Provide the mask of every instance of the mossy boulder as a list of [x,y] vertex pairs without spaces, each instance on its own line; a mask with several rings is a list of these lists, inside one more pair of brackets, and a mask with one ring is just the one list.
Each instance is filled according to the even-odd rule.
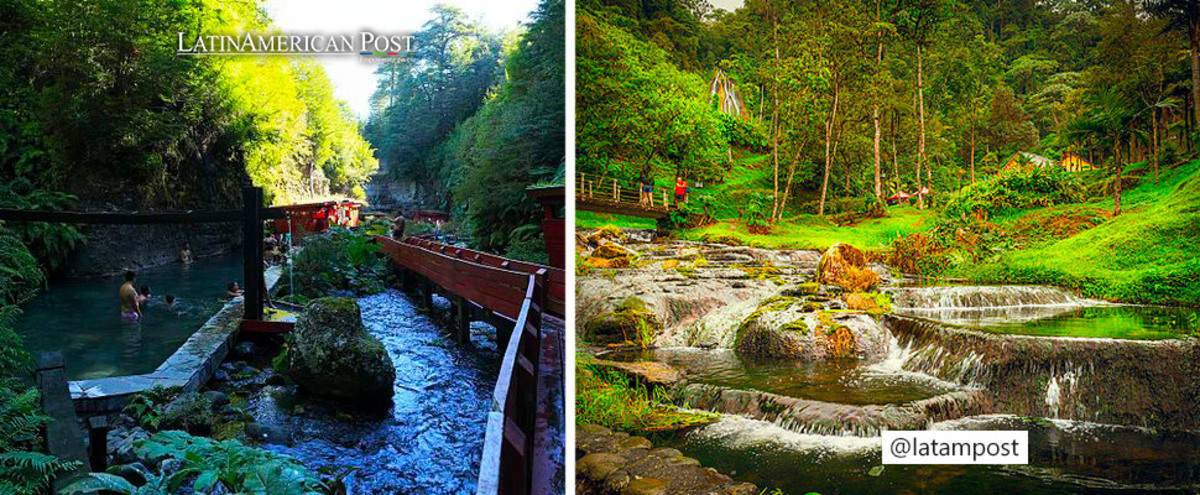
[[763,301],[755,311],[746,317],[738,327],[734,346],[737,353],[746,356],[781,358],[795,358],[800,356],[805,348],[800,339],[808,333],[808,327],[792,308],[800,302],[796,297],[776,296]]
[[594,257],[589,257],[585,259],[586,265],[591,268],[599,269],[614,268],[627,268],[631,266],[631,259],[627,257],[622,257],[609,259]]
[[879,275],[867,266],[867,260],[863,252],[848,244],[842,243],[836,243],[827,250],[820,258],[817,269],[817,282],[824,284],[834,284],[851,291],[861,291],[869,289],[879,283]]
[[628,342],[647,347],[653,345],[654,338],[662,331],[662,326],[654,312],[650,311],[645,302],[637,298],[629,298],[611,312],[601,314],[586,324],[585,329],[585,338],[594,343],[599,343],[603,344]]
[[395,370],[383,344],[368,332],[362,322],[360,309],[353,298],[323,298],[312,301],[305,312],[298,317],[290,342],[287,374],[307,393],[366,406],[389,407],[392,399]]
[[629,258],[636,256],[636,253],[616,243],[609,242],[599,246],[591,253],[591,257],[606,259]]

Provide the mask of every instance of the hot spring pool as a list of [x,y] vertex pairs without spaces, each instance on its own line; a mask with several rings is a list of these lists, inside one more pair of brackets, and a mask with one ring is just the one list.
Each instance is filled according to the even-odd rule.
[[[214,314],[223,306],[225,285],[230,281],[241,281],[243,269],[240,254],[229,254],[199,260],[190,265],[175,264],[138,271],[137,286],[149,285],[153,295],[151,302],[143,308],[144,319],[136,323],[125,322],[120,318],[118,289],[124,279],[120,276],[55,281],[38,296],[24,306],[15,326],[32,355],[47,351],[62,351],[68,377],[73,380],[146,373],[153,371]],[[177,298],[177,310],[166,308],[164,297],[169,294]]]

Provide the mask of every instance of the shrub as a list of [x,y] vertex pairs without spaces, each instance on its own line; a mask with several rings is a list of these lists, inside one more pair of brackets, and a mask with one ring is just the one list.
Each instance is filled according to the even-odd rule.
[[994,178],[982,181],[965,187],[951,196],[944,209],[944,215],[953,218],[964,218],[971,216],[981,219],[1018,210],[1082,201],[1084,197],[1084,187],[1079,178],[1064,170],[1053,167],[1036,168],[1031,171],[1006,173]]
[[921,274],[939,274],[947,268],[948,260],[946,249],[925,233],[915,233],[895,240],[892,244],[888,264],[906,273]]
[[342,229],[335,228],[324,234],[306,238],[305,245],[296,257],[293,265],[296,295],[300,300],[326,297],[340,291],[351,291],[357,294],[371,294],[383,291],[390,274],[384,259],[378,254],[379,246],[373,238]]

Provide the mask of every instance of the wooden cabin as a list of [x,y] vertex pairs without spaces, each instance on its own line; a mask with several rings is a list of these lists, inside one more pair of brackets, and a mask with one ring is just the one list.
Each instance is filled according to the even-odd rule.
[[1001,173],[1013,171],[1028,171],[1034,168],[1041,168],[1055,166],[1054,161],[1044,156],[1026,152],[1017,152],[1007,161],[1000,171]]
[[1095,168],[1088,160],[1076,154],[1068,152],[1064,153],[1061,160],[1055,161],[1043,156],[1026,152],[1018,152],[1011,157],[1001,169],[1000,173],[1012,171],[1028,171],[1034,168],[1059,167],[1071,172],[1077,172],[1091,170]]
[[1094,165],[1086,159],[1076,154],[1067,151],[1063,156],[1058,165],[1070,172],[1078,172],[1096,169]]

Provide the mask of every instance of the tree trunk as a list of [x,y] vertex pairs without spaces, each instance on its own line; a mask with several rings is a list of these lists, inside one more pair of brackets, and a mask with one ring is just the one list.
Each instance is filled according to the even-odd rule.
[[1158,130],[1159,125],[1158,120],[1157,109],[1153,108],[1151,117],[1152,123],[1152,140],[1151,138],[1152,154],[1153,168],[1155,180],[1155,186],[1159,185],[1159,163],[1160,145],[1158,135],[1159,135]]
[[898,164],[898,158],[896,142],[896,130],[895,126],[898,115],[898,111],[893,110],[893,116],[890,122],[891,136],[891,144],[893,167],[893,179],[896,185],[896,192],[900,192],[900,176]]
[[1189,22],[1189,29],[1190,50],[1189,51],[1191,67],[1193,105],[1192,105],[1194,121],[1200,121],[1200,105],[1196,104],[1200,99],[1200,23],[1194,22]]
[[1117,172],[1116,177],[1116,181],[1114,185],[1114,195],[1115,205],[1113,215],[1118,216],[1121,212],[1121,197],[1123,177],[1123,165],[1120,158],[1120,152],[1119,139],[1115,145],[1114,143],[1114,157],[1113,157]]
[[[879,96],[876,94],[876,101],[873,109],[874,141],[874,190],[877,200],[882,201],[884,197],[881,172],[881,129]],[[876,72],[878,73],[881,67],[883,55],[882,31],[877,34],[877,45]],[[877,18],[878,22],[881,18],[881,2],[877,0],[876,2]]]
[[779,69],[780,63],[778,39],[778,23],[776,22],[773,29],[773,39],[775,55],[774,73],[773,77],[774,81],[774,112],[773,159],[774,178],[773,187],[773,206],[771,218],[771,224],[775,222],[778,214],[779,204],[779,164],[778,160],[779,136],[780,125],[779,118]]
[[789,168],[788,176],[780,206],[780,218],[782,221],[782,216],[786,208],[786,203],[790,197],[790,193],[793,182],[795,170],[797,166],[800,154],[805,146],[806,142],[801,142],[797,148]]
[[832,108],[826,124],[825,141],[825,150],[824,169],[818,215],[823,215],[826,201],[831,164],[831,155],[832,133],[838,107],[839,99],[839,90],[838,83],[835,75],[835,81],[833,86],[834,96]]
[[918,209],[924,209],[923,195],[919,194],[921,186],[920,169],[926,158],[926,140],[925,117],[923,95],[923,70],[922,47],[919,43],[917,46],[918,84],[919,136],[919,144],[917,166]]

